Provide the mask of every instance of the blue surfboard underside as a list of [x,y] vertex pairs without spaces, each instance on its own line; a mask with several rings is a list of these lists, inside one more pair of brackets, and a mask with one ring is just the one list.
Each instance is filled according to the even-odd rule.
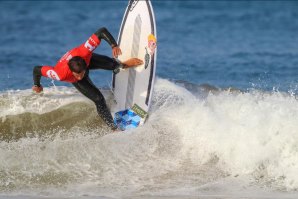
[[114,122],[118,128],[124,131],[125,130],[126,130],[138,127],[140,123],[141,117],[134,112],[134,111],[130,109],[125,109],[127,110],[120,111],[115,113]]

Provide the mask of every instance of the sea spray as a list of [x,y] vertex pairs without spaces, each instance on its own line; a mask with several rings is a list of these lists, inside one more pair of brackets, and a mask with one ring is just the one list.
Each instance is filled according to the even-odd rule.
[[[246,92],[238,92],[223,91],[216,94],[210,92],[206,99],[196,98],[188,94],[188,90],[182,91],[173,84],[160,79],[161,84],[157,84],[155,99],[164,98],[163,103],[160,107],[154,114],[158,114],[158,118],[168,119],[173,125],[177,126],[177,130],[182,138],[185,157],[190,158],[193,162],[199,166],[215,158],[218,159],[218,164],[222,170],[229,174],[234,176],[252,174],[257,178],[264,178],[270,183],[275,182],[279,186],[281,185],[288,189],[293,189],[297,188],[298,184],[297,172],[293,172],[298,169],[297,153],[298,137],[296,124],[298,120],[298,103],[295,97],[286,93],[254,91]],[[168,96],[165,100],[165,94],[164,90],[168,90]],[[176,91],[174,95],[170,94],[174,88]],[[166,84],[169,88],[165,89]],[[163,107],[167,104],[166,108]]]
[[[186,88],[164,79],[157,79],[149,118],[144,126],[125,132],[113,133],[102,125],[96,113],[94,105],[71,88],[57,87],[58,91],[40,96],[48,104],[60,102],[60,106],[52,106],[37,117],[44,117],[52,124],[47,128],[27,128],[28,133],[20,135],[17,139],[11,138],[3,139],[0,143],[0,156],[1,190],[8,193],[16,192],[42,194],[47,190],[52,194],[54,189],[58,195],[69,196],[80,196],[90,192],[95,195],[102,194],[107,196],[116,197],[144,194],[170,194],[172,189],[176,195],[185,193],[195,196],[207,186],[212,192],[232,189],[216,183],[229,181],[231,185],[240,181],[249,186],[265,186],[273,190],[280,189],[294,190],[298,188],[297,165],[297,129],[295,125],[298,118],[297,101],[293,95],[277,92],[264,92],[255,90],[244,92],[239,91],[195,89],[191,91]],[[27,107],[13,116],[5,115],[7,121],[14,117],[13,121],[20,123],[20,129],[27,126],[22,121],[27,114],[37,114],[39,107],[33,110]],[[20,95],[19,100],[29,102],[37,99],[35,95],[28,94],[29,91],[19,91]],[[67,120],[63,113],[70,116],[73,120]],[[239,193],[244,192],[243,188],[239,187]],[[61,123],[57,122],[62,118],[66,119]],[[3,105],[2,110],[9,112]],[[76,118],[76,114],[85,116]],[[4,128],[5,120],[0,127]],[[12,97],[7,96],[7,102]]]

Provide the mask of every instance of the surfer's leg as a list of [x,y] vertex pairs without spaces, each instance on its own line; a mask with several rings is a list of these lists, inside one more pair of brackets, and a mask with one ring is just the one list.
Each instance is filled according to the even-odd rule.
[[107,125],[113,129],[115,128],[115,127],[111,113],[106,104],[104,97],[97,87],[93,84],[88,75],[81,80],[73,84],[80,92],[94,102],[96,106],[99,116],[104,120]]
[[89,68],[90,69],[98,69],[111,70],[115,70],[118,66],[119,68],[119,63],[114,59],[107,56],[102,55],[94,53],[93,53],[90,61]]

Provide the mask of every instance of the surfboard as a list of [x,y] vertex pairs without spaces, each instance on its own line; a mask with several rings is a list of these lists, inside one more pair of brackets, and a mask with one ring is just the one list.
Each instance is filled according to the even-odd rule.
[[148,116],[148,112],[150,107],[153,89],[156,67],[156,57],[157,53],[156,44],[156,26],[154,12],[150,0],[130,0],[123,17],[118,37],[118,44],[122,51],[122,55],[117,58],[122,61],[135,57],[143,60],[144,64],[140,66],[123,70],[116,74],[113,74],[112,83],[112,87],[116,104],[112,110],[115,114],[114,119],[115,124],[122,130],[134,128],[144,124]]

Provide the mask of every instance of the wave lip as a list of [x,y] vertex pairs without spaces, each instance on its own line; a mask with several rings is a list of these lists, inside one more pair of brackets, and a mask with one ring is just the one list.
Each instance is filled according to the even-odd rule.
[[56,109],[67,104],[75,102],[87,102],[89,101],[75,90],[76,89],[65,87],[48,87],[50,88],[45,88],[43,94],[36,94],[29,90],[12,90],[0,93],[1,98],[0,101],[0,117],[8,115],[15,115],[27,112],[36,113],[43,113],[51,111]]
[[25,90],[9,91],[1,93],[0,104],[0,139],[8,141],[14,140],[28,136],[41,136],[55,133],[54,129],[59,129],[68,130],[75,126],[86,127],[102,126],[102,122],[98,118],[92,102],[77,92],[75,89],[66,87],[54,87],[45,89],[44,93],[36,95],[30,90]]
[[[183,149],[186,155],[197,164],[202,165],[213,159],[218,160],[216,164],[223,172],[233,176],[242,176],[249,175],[257,181],[269,186],[284,189],[296,189],[298,185],[298,180],[297,176],[294,172],[298,167],[297,155],[298,151],[296,146],[298,143],[296,122],[298,118],[298,102],[294,95],[287,93],[275,92],[268,92],[253,90],[247,92],[216,89],[210,89],[207,95],[201,95],[197,96],[185,89],[177,87],[171,83],[160,79],[160,83],[155,87],[157,90],[154,98],[158,105],[155,114],[159,114],[158,118],[167,118],[170,123],[168,126],[175,125],[181,136]],[[158,99],[163,99],[161,103]]]

